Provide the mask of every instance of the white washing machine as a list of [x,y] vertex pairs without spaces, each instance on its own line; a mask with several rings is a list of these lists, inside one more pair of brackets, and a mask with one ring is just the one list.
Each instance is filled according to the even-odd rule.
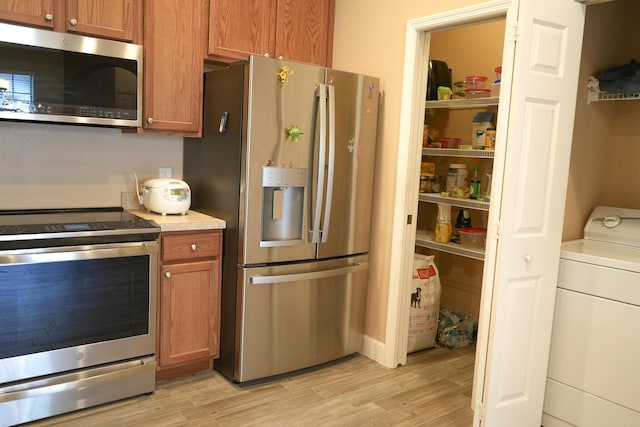
[[640,426],[640,210],[605,207],[600,206],[594,210],[585,227],[583,239],[563,243],[562,247],[543,418],[543,427],[570,426],[591,427]]

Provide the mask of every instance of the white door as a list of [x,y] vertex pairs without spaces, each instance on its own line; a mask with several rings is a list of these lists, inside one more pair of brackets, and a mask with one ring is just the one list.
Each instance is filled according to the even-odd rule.
[[[485,277],[484,288],[492,286],[492,293],[483,293],[481,312],[488,313],[478,340],[486,339],[486,354],[478,348],[474,385],[475,426],[540,426],[554,305],[569,163],[584,20],[585,7],[572,0],[519,0],[516,26],[510,28],[508,21],[506,40],[515,39],[515,51],[511,82],[502,188],[499,212],[490,219],[489,230],[499,238],[489,245],[495,245],[495,251],[488,250],[487,265],[494,266],[493,277]],[[501,112],[506,111],[501,101]]]

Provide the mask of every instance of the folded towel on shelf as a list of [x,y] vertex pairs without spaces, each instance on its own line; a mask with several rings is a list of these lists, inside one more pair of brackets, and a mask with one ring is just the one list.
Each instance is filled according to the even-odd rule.
[[594,76],[590,76],[588,81],[587,86],[590,92],[601,92],[599,84],[600,84],[599,80],[595,77]]
[[599,90],[613,94],[632,95],[630,94],[640,93],[640,65],[633,58],[629,64],[620,65],[600,72],[596,74]]

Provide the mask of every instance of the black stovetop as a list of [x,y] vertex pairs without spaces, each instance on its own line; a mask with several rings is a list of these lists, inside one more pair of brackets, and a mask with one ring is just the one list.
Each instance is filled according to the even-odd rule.
[[[101,237],[97,240],[104,241],[106,236],[112,236],[111,238],[105,240],[123,240],[113,236],[132,235],[139,236],[138,240],[151,240],[156,238],[161,229],[155,222],[138,217],[118,207],[112,208],[49,209],[33,210],[12,210],[0,211],[0,242],[56,239],[60,244],[60,239],[76,239],[81,237],[88,242],[91,238]],[[0,244],[0,249],[3,245],[6,249],[7,244]],[[21,248],[29,245],[21,244]]]

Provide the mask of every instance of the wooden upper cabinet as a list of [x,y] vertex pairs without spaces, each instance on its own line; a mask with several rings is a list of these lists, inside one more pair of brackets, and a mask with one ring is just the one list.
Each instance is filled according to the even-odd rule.
[[153,0],[144,2],[144,75],[143,126],[145,130],[175,135],[194,136],[200,134],[201,128],[203,74],[206,38],[206,0]]
[[298,61],[330,66],[332,58],[333,30],[335,0],[277,0],[275,56]]
[[142,0],[67,0],[65,13],[66,21],[65,31],[104,38],[132,42],[140,42],[140,36],[142,32],[141,13]]
[[137,43],[141,43],[142,33],[142,0],[14,0],[0,0],[0,21],[55,30],[54,31],[76,33],[91,36]]
[[53,29],[56,16],[56,12],[54,9],[54,0],[0,0],[0,21],[8,22],[18,24],[23,24],[31,26],[44,28]]
[[333,25],[335,0],[210,0],[208,54],[217,59],[245,59],[251,54],[278,57],[321,65],[331,65],[333,37]]
[[209,21],[209,55],[240,59],[245,59],[252,54],[257,55],[272,54],[275,50],[275,10],[276,0],[212,0],[210,4]]

